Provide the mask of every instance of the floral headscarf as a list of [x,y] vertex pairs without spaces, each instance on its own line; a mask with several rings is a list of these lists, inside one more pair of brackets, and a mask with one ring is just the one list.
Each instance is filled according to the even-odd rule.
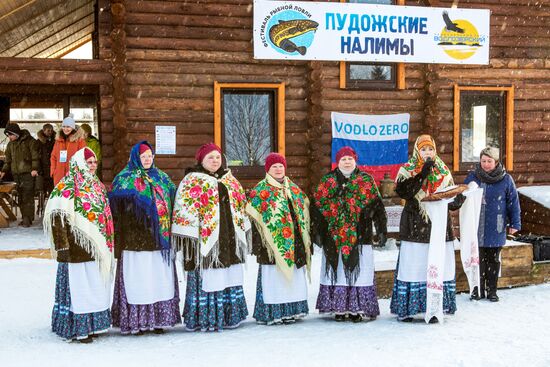
[[114,215],[132,215],[147,228],[151,230],[159,250],[163,251],[163,256],[168,257],[171,247],[170,240],[171,214],[176,188],[168,175],[159,169],[153,164],[147,171],[141,163],[139,149],[142,144],[147,145],[153,151],[150,144],[146,141],[141,141],[132,148],[128,164],[114,179],[109,196]]
[[[437,154],[434,159],[435,163],[432,171],[423,183],[420,191],[414,196],[419,202],[425,197],[441,189],[454,185],[453,179],[449,169]],[[421,140],[430,139],[435,151],[436,145],[431,136],[427,135],[422,135],[417,138],[412,155],[408,162],[403,165],[399,170],[396,179],[396,183],[417,175],[422,169],[425,162],[422,158],[418,147]]]
[[63,223],[68,223],[78,245],[91,255],[98,264],[101,272],[105,279],[111,274],[113,259],[114,233],[112,216],[105,187],[96,176],[90,172],[85,160],[84,151],[89,148],[83,148],[75,153],[69,162],[69,171],[53,190],[46,205],[43,223],[46,236],[52,241],[52,255],[56,256],[52,225],[56,216],[60,216]]

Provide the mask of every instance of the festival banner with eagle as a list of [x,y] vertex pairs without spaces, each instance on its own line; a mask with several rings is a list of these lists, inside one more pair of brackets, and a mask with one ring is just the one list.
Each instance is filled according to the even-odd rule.
[[438,8],[429,7],[382,5],[358,3],[278,1],[254,0],[254,58],[259,59],[281,59],[304,60],[395,62],[426,63],[477,64],[489,64],[489,29],[490,11],[478,9]]

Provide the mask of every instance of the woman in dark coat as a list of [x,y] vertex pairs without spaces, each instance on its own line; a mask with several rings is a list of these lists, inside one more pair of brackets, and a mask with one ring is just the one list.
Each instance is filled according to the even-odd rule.
[[480,161],[467,177],[464,183],[476,182],[484,191],[484,198],[482,202],[478,234],[480,258],[480,290],[474,288],[472,299],[485,298],[487,290],[487,298],[491,301],[496,302],[500,299],[497,295],[498,277],[500,266],[500,252],[506,241],[506,232],[513,234],[521,229],[521,223],[519,199],[513,178],[507,173],[499,159],[499,152],[497,148],[487,147],[480,152]]
[[373,239],[372,224],[374,223],[381,244],[385,244],[387,218],[380,194],[373,177],[357,168],[357,153],[350,147],[343,147],[336,153],[337,168],[323,176],[314,194],[314,205],[312,205],[312,214],[317,241],[323,251],[323,264],[321,270],[321,283],[317,303],[317,307],[320,313],[334,313],[336,321],[346,321],[361,322],[364,318],[373,320],[379,315],[379,311],[374,274]]
[[253,236],[253,254],[256,255],[259,266],[254,317],[258,323],[269,324],[293,323],[297,319],[305,317],[308,313],[306,271],[310,273],[312,246],[310,234],[309,200],[302,190],[286,176],[286,159],[278,153],[271,153],[267,156],[265,164],[266,177],[250,190],[246,211],[254,223]]
[[[396,180],[396,192],[401,198],[406,200],[400,223],[400,235],[401,245],[390,307],[392,313],[397,315],[399,321],[411,322],[416,314],[426,313],[428,257],[432,224],[421,201],[425,197],[437,191],[455,185],[449,169],[437,154],[434,140],[428,135],[421,135],[416,140],[412,157],[399,171]],[[443,280],[443,313],[452,314],[456,311],[456,295],[454,241],[451,218],[448,214],[446,224],[445,257]],[[464,201],[464,196],[460,195],[447,206],[451,210],[458,210]],[[433,317],[429,322],[437,322],[438,318]]]
[[58,263],[55,294],[55,302],[52,314],[52,330],[58,335],[68,340],[78,340],[84,343],[92,342],[92,338],[108,330],[111,324],[111,314],[109,309],[113,263],[113,222],[105,188],[95,175],[97,160],[94,153],[88,147],[75,152],[69,164],[69,171],[54,188],[47,203],[43,220],[44,230],[52,245],[52,252]]
[[168,175],[155,166],[152,147],[147,141],[141,141],[132,148],[127,166],[115,177],[109,196],[114,216],[116,240],[115,255],[118,259],[112,310],[113,316],[113,326],[120,327],[122,334],[141,334],[146,331],[152,331],[156,333],[163,333],[164,328],[171,327],[182,322],[179,312],[179,293],[177,277],[170,237],[170,226],[173,200],[175,193],[175,186]]
[[212,142],[200,147],[196,154],[197,165],[189,169],[179,186],[176,196],[172,222],[173,242],[183,251],[184,269],[187,273],[187,288],[183,315],[186,329],[190,331],[219,331],[230,328],[236,328],[246,319],[248,312],[243,291],[243,264],[250,247],[251,225],[245,212],[246,198],[243,188],[229,170],[222,167],[221,149]]

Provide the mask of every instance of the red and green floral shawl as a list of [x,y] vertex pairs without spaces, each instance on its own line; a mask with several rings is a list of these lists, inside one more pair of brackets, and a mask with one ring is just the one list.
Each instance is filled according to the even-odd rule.
[[[202,172],[192,172],[187,174],[180,183],[176,195],[172,219],[172,240],[178,248],[194,248],[196,259],[203,259],[203,261],[197,261],[197,266],[202,267],[205,262],[208,269],[214,264],[219,264],[220,209],[219,200],[218,182],[226,187],[229,195],[229,201],[235,232],[235,237],[237,242],[236,255],[243,261],[249,249],[251,224],[245,213],[246,196],[241,185],[229,170],[223,176],[218,179]],[[184,258],[190,258],[190,254],[184,254]],[[190,243],[192,246],[183,246]]]
[[94,258],[104,279],[109,279],[113,266],[113,256],[114,236],[113,221],[105,187],[96,176],[91,174],[87,166],[84,156],[84,148],[75,153],[70,161],[69,171],[53,190],[47,202],[43,222],[44,231],[51,243],[52,255],[56,259],[56,253],[52,226],[56,216],[61,217],[62,223],[68,223],[78,245]]
[[314,203],[325,223],[326,230],[320,230],[321,242],[327,262],[327,267],[330,266],[331,276],[335,279],[340,254],[341,254],[347,281],[352,285],[359,273],[358,228],[361,212],[381,196],[373,178],[367,173],[356,168],[347,180],[338,168],[323,176],[314,194]]
[[[281,184],[272,177],[268,173],[265,179],[259,182],[248,194],[249,200],[245,211],[254,221],[271,258],[275,258],[276,264],[286,277],[291,279],[295,262],[295,236],[301,236],[305,248],[308,273],[310,269],[311,251],[309,200],[303,191],[286,176]],[[300,233],[293,233],[295,228],[287,199],[291,200]]]

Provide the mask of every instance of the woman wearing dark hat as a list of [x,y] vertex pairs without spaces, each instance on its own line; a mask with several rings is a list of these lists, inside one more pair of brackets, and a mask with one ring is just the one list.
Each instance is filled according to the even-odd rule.
[[[390,308],[392,313],[397,315],[399,321],[412,322],[414,316],[426,312],[428,259],[431,230],[432,225],[427,212],[421,201],[425,197],[441,189],[454,185],[452,176],[449,169],[436,153],[436,147],[433,138],[428,135],[421,135],[416,140],[412,157],[398,172],[397,178],[396,191],[399,196],[406,200],[400,223],[400,237],[401,243]],[[451,217],[447,216],[445,250],[443,269],[443,287],[442,291],[443,305],[443,313],[452,314],[456,311],[456,296],[454,240]],[[449,210],[458,210],[465,198],[460,194],[455,200],[448,205]],[[437,322],[438,318],[432,317],[429,322]]]
[[302,190],[286,176],[286,160],[281,154],[269,153],[265,163],[266,177],[249,192],[249,199],[246,210],[255,225],[253,232],[253,253],[260,265],[258,275],[254,317],[258,323],[271,324],[289,323],[308,315],[306,272],[310,273],[312,246],[310,235],[309,200]]
[[113,222],[105,187],[96,176],[97,160],[94,153],[87,147],[75,153],[70,162],[69,172],[54,188],[47,202],[43,222],[45,232],[52,245],[52,253],[58,262],[55,293],[55,300],[52,316],[52,330],[58,335],[68,340],[78,340],[84,343],[92,342],[92,337],[107,331],[111,325],[110,300],[113,263]]
[[321,282],[317,305],[320,313],[334,313],[337,321],[351,320],[359,323],[363,318],[374,319],[379,313],[374,274],[374,262],[372,248],[373,238],[372,227],[373,221],[381,244],[385,244],[387,218],[379,192],[374,179],[368,174],[357,169],[357,153],[350,147],[343,147],[336,153],[337,168],[323,176],[314,194],[314,209],[312,213],[315,230],[319,238],[319,243],[323,250],[323,265],[321,271]]
[[482,202],[478,234],[480,258],[480,279],[481,289],[474,289],[472,299],[478,300],[485,297],[487,292],[487,297],[490,301],[496,302],[500,299],[497,295],[498,277],[500,266],[500,252],[506,241],[506,229],[511,235],[521,229],[521,221],[519,199],[513,178],[507,173],[499,159],[499,152],[497,148],[487,147],[480,152],[480,161],[466,178],[465,183],[476,182],[484,191],[484,198]]
[[179,311],[179,288],[170,237],[171,217],[175,187],[169,176],[154,165],[154,157],[151,145],[143,140],[132,148],[128,164],[114,179],[109,197],[114,215],[116,240],[115,255],[118,260],[112,310],[114,326],[120,327],[122,334],[141,334],[146,331],[162,333],[165,328],[181,323],[181,317]]
[[235,328],[247,317],[248,313],[243,291],[243,263],[248,252],[250,241],[250,222],[245,212],[246,198],[243,188],[229,170],[222,167],[221,149],[212,142],[200,147],[196,154],[197,165],[189,169],[180,184],[177,191],[172,221],[172,234],[174,243],[183,250],[184,270],[188,272],[186,297],[183,315],[186,329],[190,331],[220,331],[227,328]]
[[50,175],[53,179],[54,186],[60,181],[68,171],[69,167],[69,161],[76,151],[86,147],[86,143],[84,139],[84,132],[76,127],[76,123],[71,113],[62,121],[62,127],[58,133],[50,159]]

